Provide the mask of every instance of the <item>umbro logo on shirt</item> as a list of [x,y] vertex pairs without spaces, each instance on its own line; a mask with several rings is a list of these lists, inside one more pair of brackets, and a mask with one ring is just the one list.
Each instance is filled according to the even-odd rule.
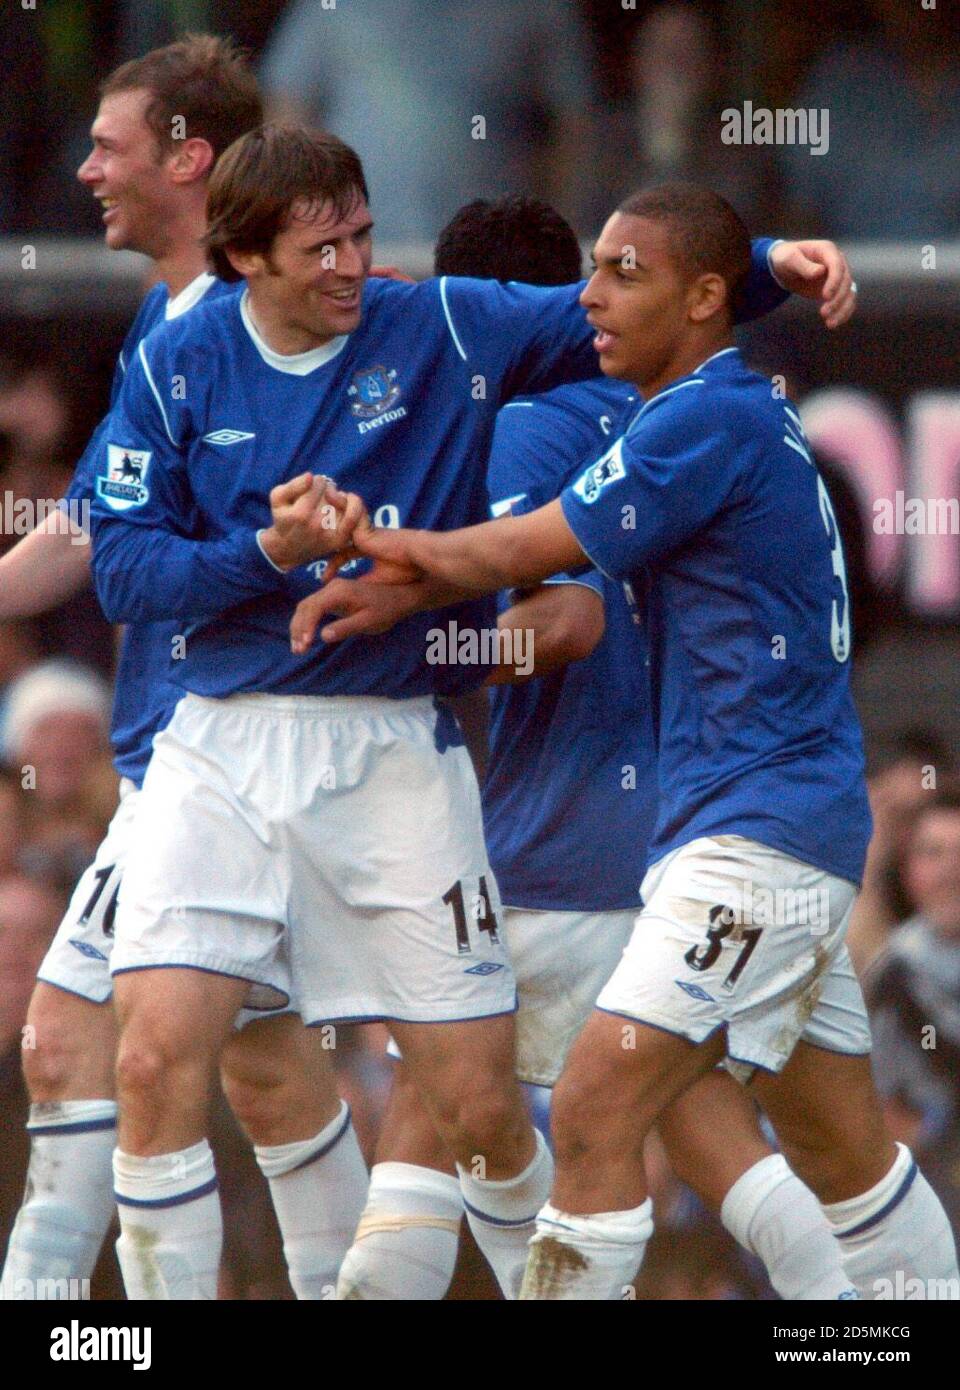
[[215,445],[228,446],[247,440],[255,438],[255,433],[227,429],[221,429],[203,436],[203,442],[207,442]]

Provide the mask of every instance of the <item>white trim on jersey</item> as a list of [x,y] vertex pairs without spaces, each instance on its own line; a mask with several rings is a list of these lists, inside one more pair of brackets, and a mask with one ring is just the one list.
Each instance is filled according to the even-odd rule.
[[446,288],[448,277],[443,275],[440,280],[440,292],[442,305],[449,330],[455,346],[462,360],[466,362],[468,358],[459,338],[451,316],[447,299]]
[[216,277],[208,272],[203,272],[192,281],[176,296],[168,299],[165,309],[165,320],[170,321],[176,319],[193,307],[203,298],[213,284]]
[[651,409],[668,396],[686,387],[705,384],[704,379],[700,378],[694,378],[682,381],[659,392],[642,406],[630,422],[624,436],[628,435],[639,420]]
[[767,267],[771,276],[777,285],[784,289],[788,288],[778,279],[774,271],[771,257],[774,249],[784,242],[784,238],[778,238],[773,241],[768,249],[766,258],[767,262]]
[[290,375],[305,376],[334,359],[346,346],[350,335],[339,335],[319,347],[296,354],[281,354],[272,349],[257,330],[249,311],[249,291],[245,290],[241,296],[240,305],[241,319],[256,349],[266,364],[277,370]]
[[738,351],[736,345],[732,345],[724,349],[719,350],[703,361],[693,370],[698,373],[709,363],[726,354]]
[[176,447],[176,441],[172,435],[162,399],[154,381],[144,350],[144,339],[138,344],[138,354],[141,360],[148,383],[159,407],[167,435],[171,443]]

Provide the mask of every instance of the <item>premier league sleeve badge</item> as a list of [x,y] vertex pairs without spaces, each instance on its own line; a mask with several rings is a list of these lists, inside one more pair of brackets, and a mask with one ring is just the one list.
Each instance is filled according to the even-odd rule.
[[145,481],[152,454],[148,451],[134,449],[112,444],[107,444],[107,472],[97,477],[96,484],[97,495],[114,510],[121,511],[144,505],[150,496]]

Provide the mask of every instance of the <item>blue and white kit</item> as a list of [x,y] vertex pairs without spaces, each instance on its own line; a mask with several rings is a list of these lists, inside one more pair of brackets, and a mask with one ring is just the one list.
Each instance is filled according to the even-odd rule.
[[870,1049],[865,1009],[843,942],[847,923],[871,831],[861,737],[849,687],[850,626],[842,548],[829,499],[792,404],[775,397],[768,380],[747,369],[736,349],[728,347],[645,403],[621,437],[562,494],[563,513],[587,555],[601,571],[641,591],[648,631],[658,754],[659,806],[642,893],[645,905],[622,963],[599,998],[599,1006],[699,1040],[726,1024],[732,1058],[779,1071],[799,1038],[853,1053]]
[[[111,735],[115,766],[121,777],[119,805],[93,861],[78,881],[63,919],[39,969],[38,979],[96,1003],[107,1002],[113,993],[109,965],[114,939],[114,924],[119,886],[132,836],[139,789],[151,754],[153,735],[166,724],[183,692],[171,680],[180,623],[169,620],[129,625],[124,630],[116,675]],[[111,404],[116,401],[128,365],[142,339],[161,322],[176,320],[202,300],[235,293],[237,288],[204,273],[172,299],[163,283],[154,286],[145,298],[126,337],[113,375]],[[98,429],[76,467],[66,500],[90,501],[94,494],[95,471],[106,421]],[[269,995],[269,1002],[289,1004],[289,971]],[[238,1015],[240,1024],[260,1015],[261,1007]]]
[[[291,654],[287,629],[294,604],[316,587],[318,565],[280,574],[261,551],[256,532],[270,523],[269,489],[309,468],[363,495],[377,523],[449,529],[482,520],[488,511],[484,471],[499,407],[514,396],[597,375],[597,361],[576,286],[556,289],[446,279],[415,285],[368,281],[362,322],[355,332],[295,357],[275,354],[258,333],[245,291],[162,326],[137,348],[100,452],[93,516],[95,581],[104,611],[116,621],[148,621],[179,613],[187,646],[175,676],[187,695],[156,742],[141,801],[142,831],[133,847],[119,898],[113,971],[188,964],[269,984],[279,927],[290,928],[295,988],[306,1020],[381,1017],[415,1020],[478,1017],[513,1009],[514,981],[496,927],[499,899],[485,851],[479,809],[463,789],[475,782],[457,727],[438,699],[481,683],[485,667],[429,663],[426,636],[437,614],[417,614],[384,635]],[[281,762],[289,782],[273,787],[259,772],[268,749],[277,754],[291,728],[311,722],[324,756],[318,763]],[[443,622],[476,629],[496,622],[492,600],[445,609]],[[218,925],[243,910],[250,930],[218,936]],[[313,894],[323,909],[307,922],[302,904]],[[421,985],[429,951],[434,955],[428,999]],[[767,277],[760,300],[784,297]],[[422,739],[427,708],[432,747]]]

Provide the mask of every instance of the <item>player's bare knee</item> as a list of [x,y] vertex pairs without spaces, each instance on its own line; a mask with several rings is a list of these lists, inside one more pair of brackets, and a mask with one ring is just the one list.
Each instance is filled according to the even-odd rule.
[[791,1168],[822,1202],[829,1203],[869,1190],[883,1174],[888,1143],[882,1133],[867,1135],[848,1133],[841,1129],[818,1130],[780,1137],[784,1154]]
[[23,1076],[32,1103],[54,1102],[64,1098],[69,1091],[78,1066],[78,1054],[75,1046],[67,1044],[56,1029],[45,1030],[36,1035],[35,1046],[24,1049],[22,1054]]
[[471,1088],[442,1109],[440,1119],[447,1141],[459,1163],[469,1168],[479,1160],[500,1166],[505,1160],[510,1167],[511,1156],[524,1148],[529,1126],[521,1100],[511,1087],[501,1088],[491,1085]]
[[179,1096],[191,1093],[205,1083],[207,1067],[204,1059],[197,1055],[188,1037],[160,1028],[138,1030],[123,1037],[118,1050],[116,1069],[117,1088],[121,1097],[137,1098],[164,1109]]
[[225,1096],[234,1115],[254,1143],[270,1143],[276,1130],[283,1126],[284,1121],[289,1124],[290,1110],[288,1095],[281,1076],[262,1073],[256,1076],[248,1074],[239,1075],[222,1068],[221,1080]]
[[602,1104],[600,1095],[586,1080],[574,1077],[562,1078],[555,1089],[551,1109],[551,1127],[558,1160],[576,1161],[602,1138],[604,1127],[604,1115],[610,1113],[609,1098],[606,1105]]
[[93,1094],[110,1094],[113,1064],[113,1028],[101,1028],[100,1009],[110,1007],[88,1004],[89,1017],[78,1018],[76,1010],[57,1010],[55,1001],[35,999],[28,1016],[32,1046],[24,1048],[22,1054],[23,1075],[32,1102],[41,1103],[84,1097],[82,1093],[93,1087]]

